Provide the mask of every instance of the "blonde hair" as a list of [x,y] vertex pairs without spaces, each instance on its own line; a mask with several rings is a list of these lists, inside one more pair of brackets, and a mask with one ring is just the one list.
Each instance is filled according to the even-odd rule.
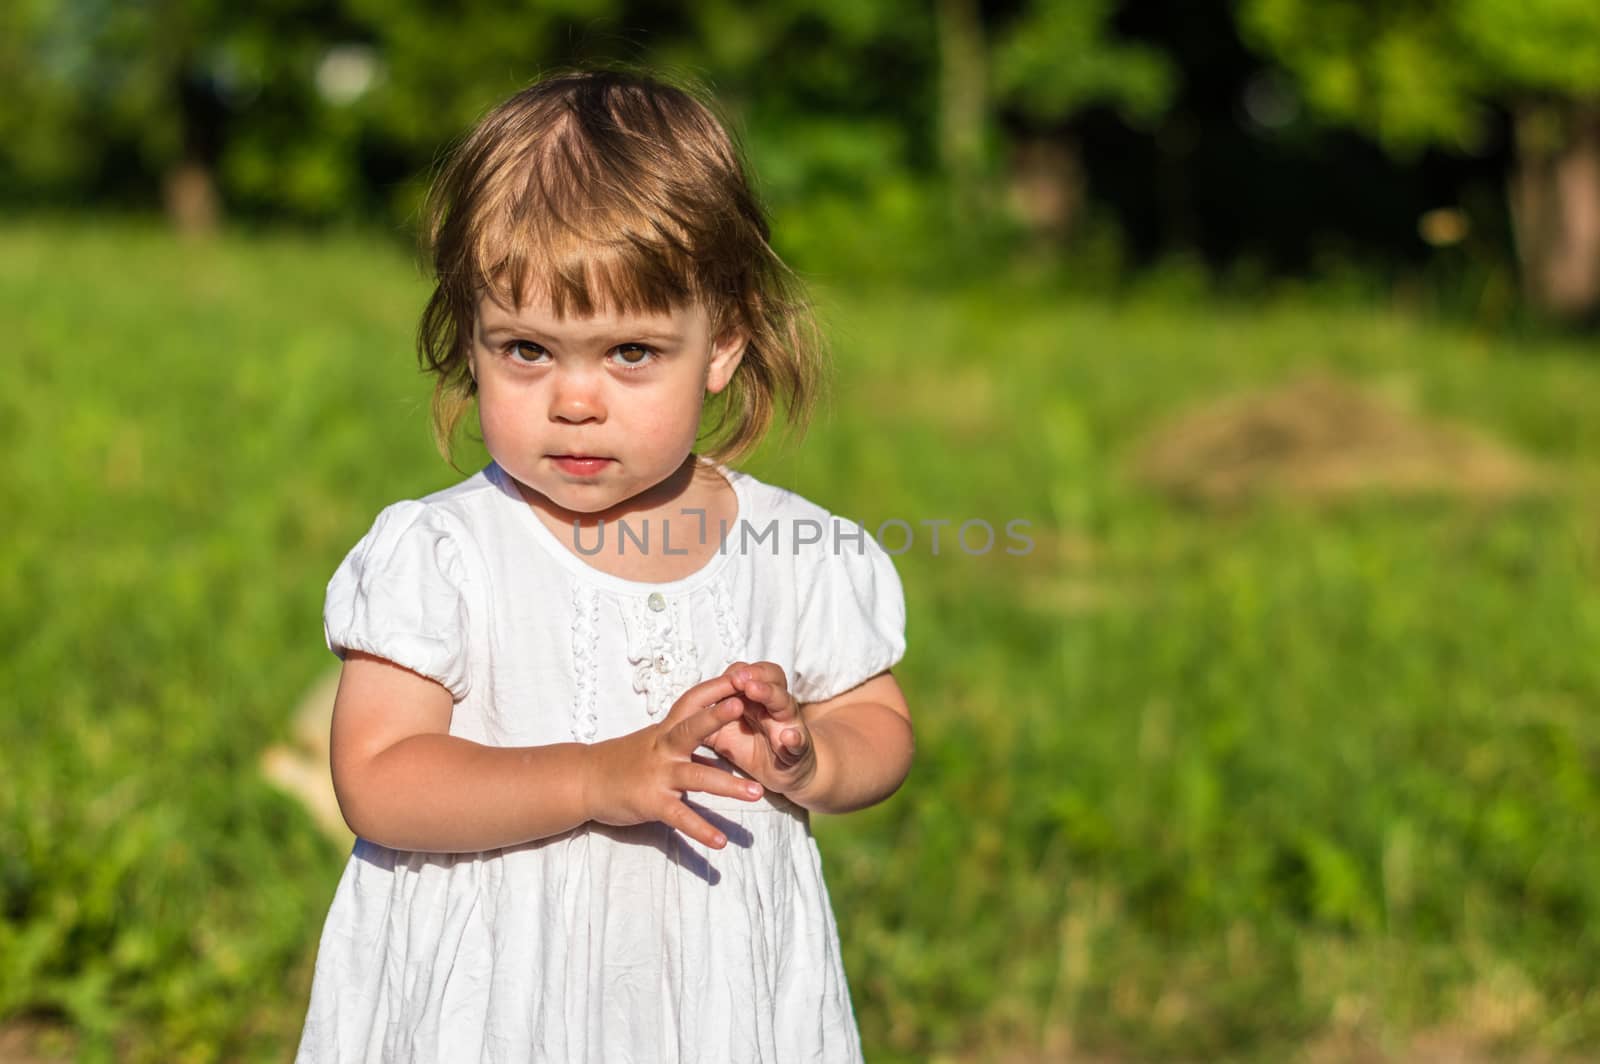
[[485,293],[511,308],[522,304],[532,285],[548,298],[557,316],[587,316],[603,308],[626,313],[662,313],[698,301],[710,314],[713,336],[737,327],[749,340],[731,382],[721,395],[707,456],[728,461],[747,453],[766,434],[781,399],[792,431],[803,433],[822,383],[824,357],[816,321],[798,280],[769,245],[770,230],[734,142],[707,102],[689,90],[624,70],[568,72],[538,81],[492,110],[451,153],[427,196],[424,241],[436,285],[419,324],[418,355],[425,370],[435,375],[432,424],[442,454],[450,460],[455,432],[475,393],[469,362],[479,300]]

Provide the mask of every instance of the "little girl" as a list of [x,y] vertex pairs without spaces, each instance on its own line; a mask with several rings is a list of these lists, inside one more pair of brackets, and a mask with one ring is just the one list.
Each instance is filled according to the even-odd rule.
[[[705,106],[683,91],[632,75],[585,73],[550,78],[514,96],[486,117],[453,155],[432,192],[429,233],[437,286],[422,318],[419,349],[435,380],[435,422],[444,448],[472,404],[492,463],[452,489],[387,507],[332,577],[325,606],[326,641],[344,663],[332,727],[332,774],[343,813],[358,839],[325,922],[299,1062],[835,1062],[860,1060],[860,1047],[808,811],[845,812],[883,800],[907,775],[914,743],[906,703],[889,670],[905,652],[902,586],[888,557],[858,526],[723,464],[756,443],[780,406],[802,424],[821,364],[808,311],[767,242],[768,230],[729,135]],[[720,406],[717,445],[694,454],[708,395]]]

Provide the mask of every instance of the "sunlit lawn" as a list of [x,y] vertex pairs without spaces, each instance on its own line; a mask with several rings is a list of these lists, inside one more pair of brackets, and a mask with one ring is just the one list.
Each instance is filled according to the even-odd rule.
[[[1055,298],[1026,285],[934,292],[819,275],[839,369],[833,409],[798,450],[767,449],[750,467],[872,527],[898,518],[917,533],[898,563],[909,593],[911,653],[899,671],[919,720],[919,764],[903,792],[881,808],[818,825],[870,1060],[1079,1048],[1126,1058],[1278,1058],[1308,1046],[1355,1046],[1395,1053],[1433,1037],[1477,1050],[1585,1055],[1600,1041],[1600,358],[1574,341],[1497,340],[1372,309],[1280,303],[1261,308]],[[77,1029],[87,1060],[285,1060],[298,1033],[318,930],[344,856],[257,773],[259,751],[284,737],[296,698],[329,666],[318,619],[326,577],[383,504],[445,486],[456,475],[433,453],[410,337],[424,287],[403,253],[370,240],[258,238],[184,247],[151,228],[81,222],[0,229],[1,366],[0,623],[7,708],[0,721],[0,1014],[59,1020]],[[1274,504],[1218,515],[1165,501],[1126,474],[1132,448],[1165,417],[1214,395],[1278,381],[1307,365],[1337,370],[1424,413],[1472,423],[1550,469],[1556,490],[1515,504],[1376,499],[1326,510]],[[953,537],[971,519],[1000,530],[994,550],[971,555]],[[1027,521],[1032,552],[1006,553],[1009,520]],[[938,555],[925,521],[948,519]]]

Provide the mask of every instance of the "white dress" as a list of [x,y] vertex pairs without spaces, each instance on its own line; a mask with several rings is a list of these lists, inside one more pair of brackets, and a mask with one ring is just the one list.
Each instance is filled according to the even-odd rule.
[[[807,812],[775,794],[751,803],[697,793],[690,798],[729,838],[725,850],[711,850],[658,823],[618,829],[592,823],[533,843],[482,852],[448,854],[398,851],[359,838],[338,885],[321,939],[297,1064],[333,1062],[538,1062],[764,1064],[857,1062],[860,1050],[832,915]],[[904,652],[904,600],[893,562],[860,527],[782,489],[719,465],[738,497],[739,520],[705,534],[723,547],[696,573],[668,583],[637,583],[598,571],[567,548],[532,512],[503,471],[493,465],[453,488],[386,508],[328,585],[324,622],[330,648],[368,651],[436,680],[455,697],[450,734],[492,745],[514,746],[611,739],[661,718],[681,692],[738,661],[771,660],[785,667],[796,699],[812,703],[838,695],[896,663]],[[606,528],[599,549],[619,550],[617,530]],[[619,549],[640,550],[635,527]],[[577,544],[592,551],[598,542],[590,531]]]

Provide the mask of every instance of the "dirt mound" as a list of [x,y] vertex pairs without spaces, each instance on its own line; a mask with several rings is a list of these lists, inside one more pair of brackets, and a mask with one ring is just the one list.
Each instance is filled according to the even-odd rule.
[[1227,508],[1265,495],[1320,504],[1370,494],[1451,496],[1501,501],[1546,490],[1550,479],[1538,466],[1474,429],[1419,417],[1394,407],[1332,375],[1321,373],[1295,379],[1275,389],[1225,399],[1182,414],[1156,429],[1135,454],[1132,471],[1142,481],[1181,500]]

